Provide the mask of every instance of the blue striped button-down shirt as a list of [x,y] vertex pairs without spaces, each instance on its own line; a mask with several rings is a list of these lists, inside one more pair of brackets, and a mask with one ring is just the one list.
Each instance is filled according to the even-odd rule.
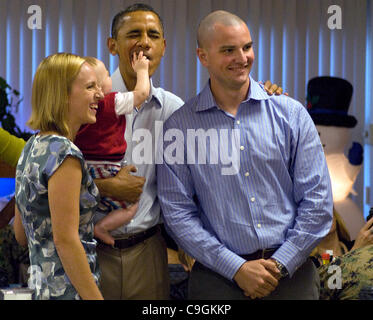
[[[158,194],[167,228],[178,244],[188,253],[206,266],[231,280],[245,260],[239,256],[267,248],[278,248],[272,257],[284,264],[291,276],[299,266],[303,264],[314,247],[329,231],[332,221],[332,199],[330,179],[321,143],[313,122],[305,108],[298,102],[284,95],[269,97],[256,81],[250,78],[250,88],[247,99],[241,103],[235,117],[218,108],[208,84],[199,95],[189,101],[164,123],[163,148],[159,147],[163,161],[157,166]],[[234,164],[230,166],[226,159],[231,159]]]

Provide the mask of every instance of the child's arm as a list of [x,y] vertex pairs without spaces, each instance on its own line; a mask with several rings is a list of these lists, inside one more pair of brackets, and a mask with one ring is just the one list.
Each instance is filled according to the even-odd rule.
[[102,295],[96,283],[91,271],[79,234],[80,209],[79,209],[82,172],[81,164],[78,159],[68,156],[48,181],[48,200],[50,211],[53,240],[64,269],[70,281],[75,288],[82,299],[92,300],[99,299],[103,299]]
[[117,92],[115,98],[115,111],[118,116],[129,114],[133,112],[134,107],[140,107],[149,95],[150,89],[150,82],[148,69],[149,65],[149,60],[144,56],[142,50],[138,54],[134,53],[132,61],[132,66],[137,75],[136,85],[133,91],[129,92]]
[[94,233],[95,237],[110,245],[114,245],[114,238],[110,235],[110,231],[116,230],[118,228],[129,223],[132,220],[136,213],[138,208],[138,203],[137,203],[125,209],[121,208],[110,212],[110,213],[96,223],[94,229]]
[[137,56],[135,52],[133,55],[132,66],[134,70],[137,74],[137,82],[133,92],[134,98],[134,106],[139,108],[148,96],[150,91],[149,66],[149,61],[146,56],[144,56],[142,51],[140,51]]

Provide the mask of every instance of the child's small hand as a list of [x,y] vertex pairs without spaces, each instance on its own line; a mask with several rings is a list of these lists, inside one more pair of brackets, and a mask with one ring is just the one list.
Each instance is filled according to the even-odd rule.
[[132,66],[134,70],[136,73],[142,70],[148,70],[149,66],[149,60],[143,53],[143,51],[141,51],[137,54],[136,52],[133,53],[132,62]]

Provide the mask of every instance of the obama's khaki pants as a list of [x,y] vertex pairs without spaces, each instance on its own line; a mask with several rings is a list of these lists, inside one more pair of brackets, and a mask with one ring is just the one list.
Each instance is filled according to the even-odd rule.
[[155,235],[134,246],[124,249],[116,249],[103,244],[98,244],[97,249],[98,261],[101,273],[100,286],[104,299],[111,300],[164,300],[169,299],[169,294],[170,286],[168,269],[167,250],[165,242],[159,230]]

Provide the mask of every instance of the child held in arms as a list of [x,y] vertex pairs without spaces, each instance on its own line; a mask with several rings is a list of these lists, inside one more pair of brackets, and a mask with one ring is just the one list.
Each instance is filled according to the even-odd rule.
[[[126,125],[126,119],[125,115],[133,112],[134,106],[139,109],[149,94],[150,88],[150,83],[148,70],[149,66],[149,61],[142,51],[133,54],[132,61],[132,66],[137,75],[137,82],[133,92],[112,92],[112,81],[106,68],[103,62],[93,57],[86,57],[85,59],[95,70],[99,84],[105,96],[104,99],[99,101],[96,117],[96,123],[85,125],[81,127],[74,142],[82,152],[89,167],[90,173],[93,178],[105,178],[115,176],[122,166],[122,162],[126,151],[127,145],[124,136]],[[110,245],[114,245],[114,238],[109,232],[129,223],[134,217],[138,207],[138,203],[128,207],[127,204],[108,197],[102,197],[96,215],[100,219],[95,226],[95,236],[104,242]]]

